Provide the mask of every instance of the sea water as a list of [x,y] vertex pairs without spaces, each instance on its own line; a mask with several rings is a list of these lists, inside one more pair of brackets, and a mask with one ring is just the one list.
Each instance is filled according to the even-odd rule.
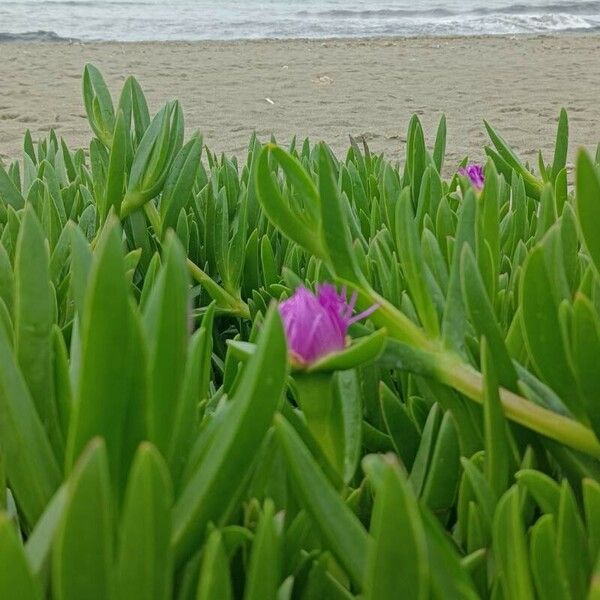
[[293,0],[0,0],[0,40],[44,39],[105,40],[139,41],[146,40],[177,40],[358,37],[385,36],[440,36],[594,31],[600,28],[600,1],[593,0]]

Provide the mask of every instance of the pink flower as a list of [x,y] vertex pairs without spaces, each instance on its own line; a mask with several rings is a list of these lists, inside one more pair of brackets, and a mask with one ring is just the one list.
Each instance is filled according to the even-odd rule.
[[460,168],[458,171],[459,174],[467,177],[471,182],[474,187],[479,190],[483,188],[485,179],[484,176],[484,171],[482,166],[478,164],[473,163],[468,165],[464,168]]
[[292,296],[278,306],[283,321],[289,350],[294,362],[304,365],[314,362],[328,354],[344,350],[347,345],[347,333],[350,325],[370,315],[377,307],[375,306],[357,315],[352,316],[357,298],[354,293],[348,303],[345,291],[339,294],[332,284],[317,285],[317,295],[303,287],[298,288]]

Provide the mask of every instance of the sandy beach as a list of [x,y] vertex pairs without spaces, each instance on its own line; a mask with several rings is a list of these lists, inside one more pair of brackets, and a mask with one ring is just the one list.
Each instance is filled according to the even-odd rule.
[[90,135],[81,100],[81,73],[85,62],[93,62],[102,70],[115,97],[126,75],[134,74],[141,82],[153,111],[169,98],[178,97],[183,105],[188,133],[199,128],[212,150],[243,155],[249,136],[254,129],[265,140],[273,133],[281,143],[288,143],[294,135],[327,140],[337,152],[347,149],[349,135],[365,137],[373,150],[399,157],[411,113],[420,114],[430,140],[442,112],[448,117],[448,158],[451,165],[466,155],[479,160],[486,138],[482,121],[486,117],[523,156],[534,161],[539,147],[547,152],[552,148],[557,116],[561,106],[568,108],[571,128],[571,155],[579,144],[593,148],[600,139],[600,34],[511,37],[266,41],[173,43],[0,43],[0,158],[20,157],[23,134],[28,127],[36,138],[53,128],[73,147],[87,145]]

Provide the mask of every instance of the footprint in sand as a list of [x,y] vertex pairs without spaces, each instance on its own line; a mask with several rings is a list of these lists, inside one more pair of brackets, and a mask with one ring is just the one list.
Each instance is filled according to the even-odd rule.
[[363,132],[356,136],[352,136],[358,141],[369,141],[377,139],[381,137],[382,136],[378,133],[372,132]]
[[324,85],[331,85],[334,81],[332,78],[326,75],[321,75],[312,80],[313,83]]

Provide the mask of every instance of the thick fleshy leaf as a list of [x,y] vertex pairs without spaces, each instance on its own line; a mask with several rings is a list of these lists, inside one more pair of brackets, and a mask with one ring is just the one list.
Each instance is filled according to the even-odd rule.
[[129,142],[125,119],[123,113],[120,111],[117,116],[111,146],[105,192],[105,196],[99,204],[101,211],[101,218],[105,219],[111,209],[114,210],[116,215],[119,216],[121,203],[124,193],[125,187],[127,155]]
[[120,544],[117,561],[116,574],[118,585],[118,597],[123,599],[136,597],[142,600],[168,600],[171,596],[173,573],[173,557],[170,543],[172,492],[167,469],[162,458],[153,445],[145,443],[139,447],[133,462],[128,482],[120,526]]
[[[318,203],[315,207],[315,192],[311,191],[305,198],[313,214],[311,219],[302,218],[294,212],[289,202],[282,194],[269,167],[269,155],[271,151],[277,151],[271,146],[265,146],[259,155],[256,172],[256,191],[263,209],[268,217],[284,234],[297,243],[306,248],[317,256],[324,258],[326,257],[321,241],[314,228],[316,224],[315,208],[318,208]],[[286,161],[284,152],[280,152],[276,155],[279,160],[283,160],[288,172],[292,172],[297,180],[305,183],[305,189],[311,189],[302,170],[301,166],[291,159]]]
[[103,77],[97,68],[90,64],[87,64],[84,69],[83,82],[83,90],[84,102],[89,122],[94,132],[105,145],[110,146],[115,120],[114,108],[111,97]]
[[426,536],[430,578],[431,597],[440,600],[447,598],[474,600],[479,597],[476,591],[468,571],[461,563],[460,557],[450,538],[446,535],[438,520],[427,509],[422,509],[421,514]]
[[219,423],[211,445],[197,465],[193,474],[175,504],[173,518],[173,540],[178,561],[189,555],[196,541],[204,535],[204,531],[209,521],[218,521],[229,508],[223,498],[231,499],[242,483],[243,476],[247,472],[258,449],[264,439],[280,400],[287,372],[287,352],[282,324],[277,310],[272,307],[265,321],[256,353],[246,367],[236,394],[227,410],[227,419]]
[[583,294],[578,294],[573,305],[573,313],[571,321],[571,344],[567,351],[571,360],[571,365],[586,412],[596,435],[600,435],[600,408],[597,401],[597,391],[600,387],[600,372],[598,368],[598,356],[600,356],[600,319],[591,302]]
[[368,336],[365,336],[358,339],[346,349],[326,356],[311,364],[307,369],[308,372],[323,372],[341,370],[346,370],[364,365],[377,359],[382,353],[387,340],[386,329],[381,329]]
[[588,551],[592,565],[597,562],[600,550],[600,484],[593,480],[587,478],[582,481],[583,493],[583,498],[588,536]]
[[229,600],[234,597],[231,582],[229,564],[223,543],[221,531],[215,529],[209,536],[204,547],[203,558],[197,591],[196,600],[212,600],[216,598],[224,600]]
[[[105,443],[100,439],[95,439],[88,446],[75,467],[67,485],[68,498],[58,530],[55,535],[52,562],[52,583],[53,595],[59,600],[80,600],[84,598],[91,600],[111,600],[115,598],[114,577],[114,548],[113,539],[114,531],[112,494],[110,489],[108,457]],[[90,519],[94,526],[90,528]]]
[[265,505],[258,524],[256,533],[254,537],[244,593],[244,600],[276,600],[281,576],[280,551],[280,526],[274,511],[273,501],[268,500]]
[[494,549],[497,561],[502,587],[505,597],[518,600],[525,600],[534,597],[533,585],[530,569],[519,491],[517,487],[513,486],[504,495],[500,500],[494,519]]
[[281,416],[276,421],[276,430],[298,498],[310,516],[327,547],[346,570],[348,575],[357,587],[361,588],[364,583],[368,546],[368,534],[328,481],[293,428]]
[[583,149],[578,153],[576,168],[576,206],[579,225],[582,237],[596,270],[600,273],[600,238],[597,234],[600,223],[600,176],[587,153]]
[[550,515],[545,515],[537,521],[531,532],[530,553],[531,569],[536,589],[540,597],[556,600],[567,600],[571,597],[563,567],[557,551],[557,544],[554,517]]
[[329,262],[338,276],[350,281],[362,281],[363,277],[358,267],[352,245],[351,235],[349,229],[345,224],[343,202],[334,178],[332,162],[328,149],[325,145],[321,145],[319,153],[319,183],[321,223],[323,242],[327,252]]
[[114,478],[117,492],[122,496],[130,463],[144,432],[143,414],[146,388],[146,352],[138,316],[131,306],[120,241],[120,227],[112,222],[107,228],[98,248],[87,291],[81,331],[81,366],[72,425],[70,429],[66,456],[67,468],[71,470],[81,452],[94,436],[105,438],[111,474]]
[[461,263],[461,280],[464,302],[474,327],[480,337],[485,337],[490,352],[493,357],[498,378],[503,387],[513,390],[517,388],[517,375],[507,350],[490,301],[488,296],[474,257],[469,248],[465,247],[462,252]]
[[397,597],[409,599],[420,599],[428,597],[428,569],[426,537],[420,516],[417,501],[405,477],[393,458],[384,458],[369,456],[364,459],[364,465],[367,475],[375,467],[372,463],[379,460],[378,470],[382,470],[375,482],[376,492],[370,531],[373,539],[370,543],[365,580],[365,597],[372,600]]
[[380,400],[383,417],[389,434],[395,449],[407,470],[410,470],[414,461],[419,446],[420,438],[420,434],[415,423],[411,418],[405,404],[402,403],[391,391],[387,386],[381,384],[380,389]]
[[0,555],[1,559],[0,578],[0,597],[8,599],[12,598],[22,600],[41,600],[42,595],[26,558],[21,542],[18,538],[14,526],[4,513],[0,513]]
[[19,190],[9,176],[2,165],[0,163],[0,200],[6,204],[10,205],[16,210],[23,208],[25,201]]
[[143,321],[148,341],[149,354],[148,358],[149,380],[147,411],[148,437],[164,455],[170,445],[183,383],[188,341],[188,292],[189,280],[183,249],[175,237],[171,235],[164,249],[164,265],[158,276],[145,308]]
[[510,460],[507,424],[500,401],[497,378],[492,356],[488,349],[487,342],[484,337],[481,347],[481,354],[482,370],[485,382],[484,399],[484,424],[485,446],[485,471],[486,477],[497,497],[501,496],[507,488],[509,477]]
[[439,325],[437,312],[432,299],[431,291],[427,285],[427,278],[424,276],[426,269],[418,236],[411,199],[409,193],[403,193],[397,204],[395,216],[396,228],[396,243],[403,262],[403,268],[405,277],[420,320],[424,328],[430,335],[435,336],[439,334]]
[[567,481],[563,480],[561,487],[558,513],[556,522],[558,559],[563,566],[573,598],[579,598],[585,595],[587,584],[586,575],[589,568],[589,561],[585,539],[585,531],[574,495]]
[[553,294],[548,292],[552,290],[552,282],[546,266],[543,246],[537,246],[529,255],[524,267],[520,289],[522,311],[522,323],[528,350],[536,369],[558,394],[574,415],[581,414],[582,410],[579,404],[575,381],[570,370],[560,329],[557,325],[558,307]]
[[560,172],[566,165],[568,151],[569,129],[568,116],[566,111],[563,107],[560,113],[556,139],[554,157],[552,167],[552,179],[555,181]]
[[20,368],[38,413],[53,447],[57,460],[62,461],[64,449],[64,441],[60,425],[54,393],[54,387],[52,363],[53,357],[52,327],[54,314],[50,285],[48,250],[44,233],[33,209],[29,205],[24,214],[19,235],[15,260],[15,345]]
[[56,493],[47,505],[45,510],[30,535],[25,546],[25,550],[28,561],[35,576],[41,582],[47,587],[50,579],[51,554],[53,541],[57,530],[63,516],[68,496],[67,489],[67,485],[63,484]]
[[201,138],[194,136],[180,151],[173,164],[165,182],[165,187],[161,198],[160,211],[162,219],[162,231],[166,232],[167,228],[174,228],[180,211],[185,207],[191,195],[199,167],[203,144]]
[[61,471],[48,437],[17,363],[4,327],[0,327],[0,410],[0,448],[10,485],[19,503],[20,509],[27,524],[33,526],[61,482]]

